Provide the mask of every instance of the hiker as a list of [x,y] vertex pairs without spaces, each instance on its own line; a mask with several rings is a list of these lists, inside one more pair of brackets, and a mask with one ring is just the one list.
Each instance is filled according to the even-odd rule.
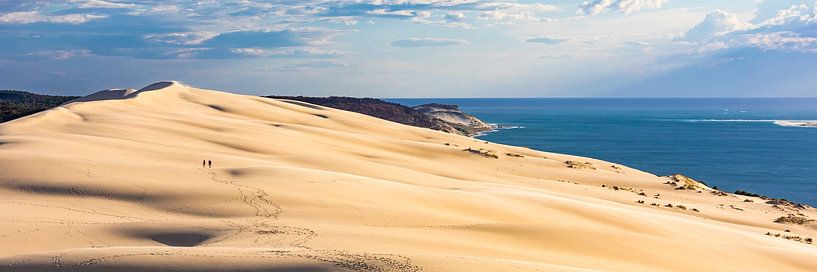
[[212,168],[212,161],[208,160],[207,163],[208,161],[209,168]]
[[202,166],[203,168],[206,167],[206,160],[203,160],[202,162]]

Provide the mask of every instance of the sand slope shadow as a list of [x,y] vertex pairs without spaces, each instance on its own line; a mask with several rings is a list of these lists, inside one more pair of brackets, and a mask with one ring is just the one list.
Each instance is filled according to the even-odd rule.
[[135,97],[141,93],[163,89],[171,86],[178,83],[170,81],[163,81],[161,82],[157,82],[138,90],[130,89],[112,89],[100,91],[87,96],[71,100],[63,104],[64,105],[76,102],[85,102],[107,100],[116,100],[129,99]]
[[153,225],[152,226],[138,227],[128,227],[119,231],[126,236],[142,240],[151,240],[167,246],[176,247],[194,247],[202,244],[213,238],[218,236],[217,232],[198,229],[188,229],[184,227],[164,225],[165,226]]
[[147,237],[155,241],[169,246],[180,247],[191,247],[199,245],[204,242],[215,236],[211,235],[202,233],[195,233],[187,232],[189,233],[179,232],[171,232],[169,233],[161,233],[150,235]]
[[318,110],[322,110],[324,109],[320,106],[315,105],[304,102],[294,100],[290,100],[280,99],[278,101],[300,106],[305,107],[312,109]]

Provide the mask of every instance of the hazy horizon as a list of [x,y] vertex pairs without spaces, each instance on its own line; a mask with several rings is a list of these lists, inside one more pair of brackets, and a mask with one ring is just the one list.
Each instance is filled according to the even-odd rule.
[[[316,272],[603,271],[817,271],[817,89],[817,0],[0,0],[0,245],[0,272],[125,271],[312,271]],[[7,90],[69,96],[35,95]]]
[[[567,96],[515,97],[438,97],[402,97],[374,96],[336,95],[307,95],[296,91],[276,92],[271,92],[267,93],[260,91],[224,90],[230,92],[249,95],[270,96],[341,96],[365,98],[372,98],[388,100],[413,100],[434,99],[445,100],[468,99],[565,99],[811,99],[817,99],[817,95],[813,96],[713,96],[709,97],[703,96],[666,96],[662,97],[656,96],[651,97],[647,96],[586,96],[582,97],[576,96]],[[20,89],[0,87],[0,90],[21,91],[38,94],[51,95],[60,95],[83,96],[89,95],[99,91],[112,89],[133,88],[137,89],[141,87],[126,87],[110,88],[95,90],[84,92],[69,93],[58,91]],[[197,86],[192,87],[199,87],[207,89],[207,87]],[[143,87],[150,84],[145,84]]]

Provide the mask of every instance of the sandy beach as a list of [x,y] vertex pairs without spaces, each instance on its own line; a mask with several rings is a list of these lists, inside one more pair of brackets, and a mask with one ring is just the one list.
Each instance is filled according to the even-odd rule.
[[[161,82],[139,89],[104,91],[55,108],[0,125],[0,271],[772,271],[817,271],[817,248],[810,239],[817,238],[817,209],[789,202],[720,192],[683,176],[664,177],[604,161],[499,144],[390,122],[359,114],[293,101],[277,100],[195,88],[175,82]],[[212,166],[202,165],[203,160],[212,161]]]

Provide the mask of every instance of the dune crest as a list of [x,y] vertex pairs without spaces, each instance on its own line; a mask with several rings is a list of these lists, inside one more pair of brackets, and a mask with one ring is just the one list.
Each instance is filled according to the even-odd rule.
[[100,91],[84,97],[69,101],[65,104],[76,102],[85,102],[109,100],[128,99],[136,97],[142,93],[147,92],[160,90],[171,91],[172,89],[185,88],[182,84],[176,81],[161,81],[149,85],[138,90],[130,88],[126,89],[112,89]]
[[[720,192],[685,176],[663,177],[596,159],[536,151],[393,123],[363,115],[312,105],[194,88],[175,82],[160,82],[141,89],[103,91],[44,112],[0,125],[0,245],[0,271],[553,271],[756,271],[760,270],[817,271],[817,249],[810,239],[817,238],[817,210],[777,199]],[[212,160],[212,168],[201,163]]]

